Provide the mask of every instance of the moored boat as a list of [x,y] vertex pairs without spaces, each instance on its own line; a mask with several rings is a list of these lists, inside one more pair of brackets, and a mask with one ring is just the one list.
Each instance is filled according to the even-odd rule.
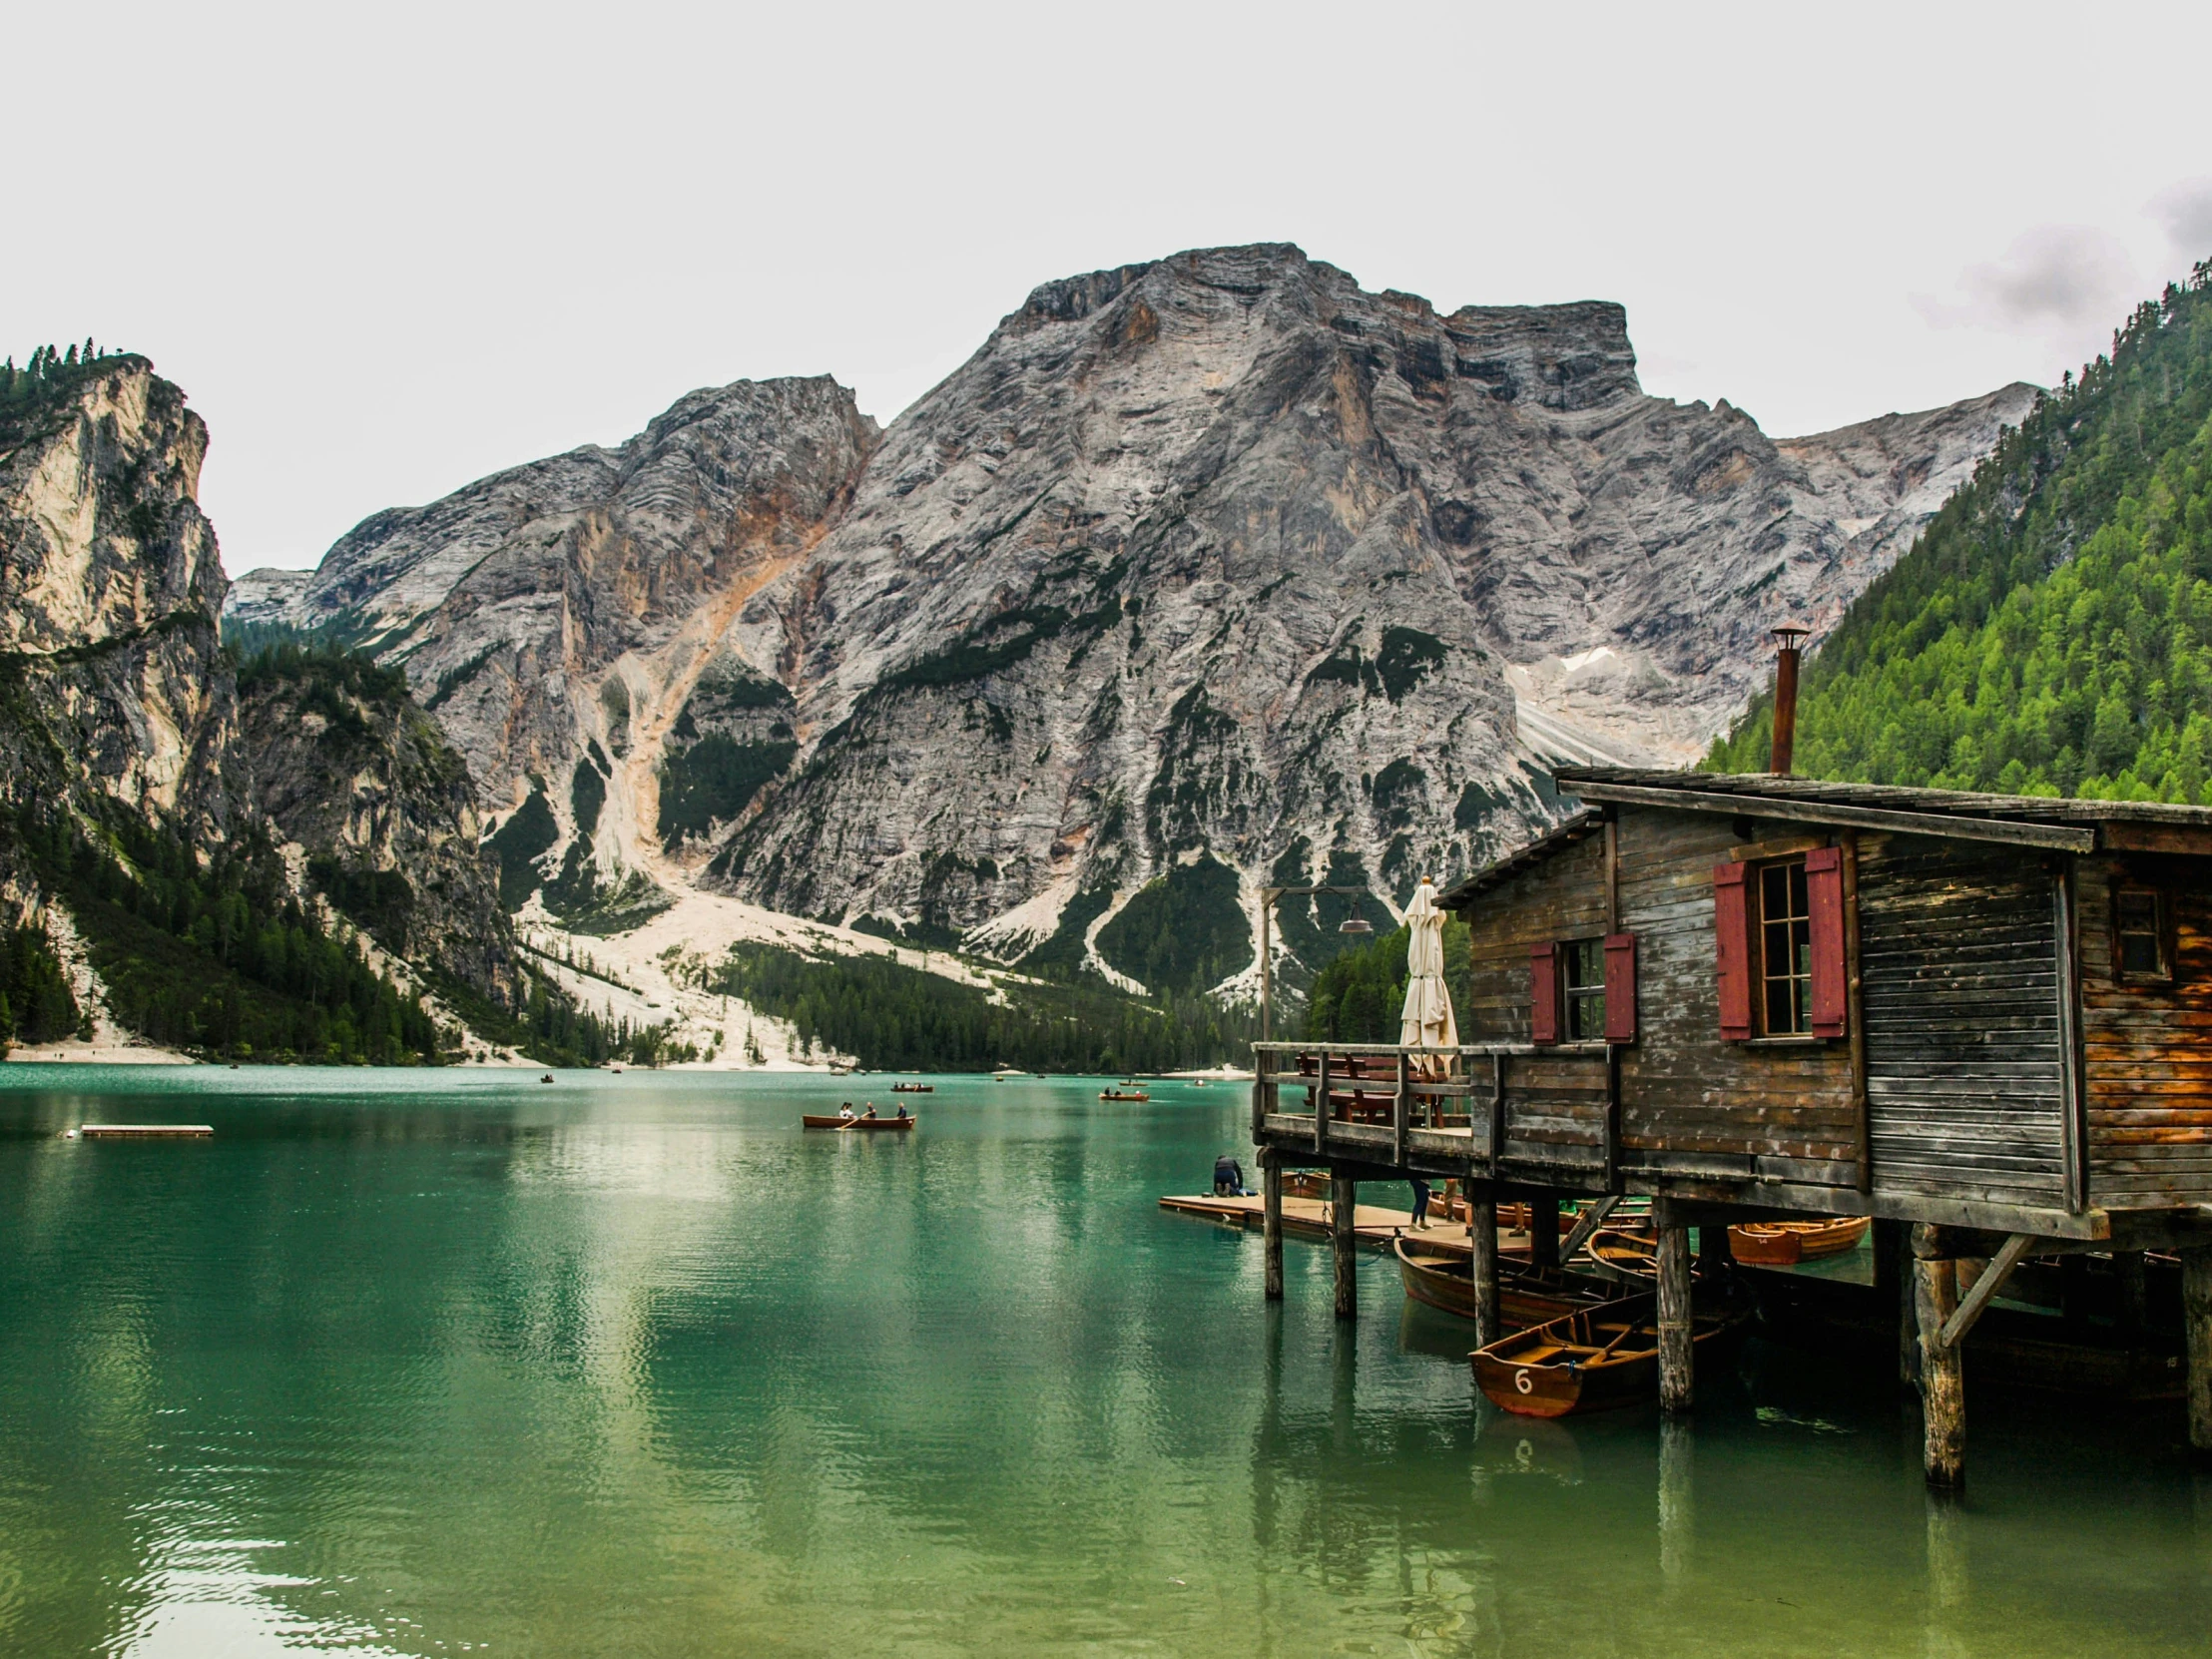
[[[1659,1381],[1656,1295],[1643,1295],[1579,1312],[1504,1337],[1469,1356],[1475,1380],[1486,1396],[1503,1410],[1523,1415],[1550,1417],[1635,1405],[1656,1398]],[[1747,1303],[1734,1299],[1692,1313],[1693,1356],[1742,1328],[1751,1313]]]
[[878,1131],[902,1131],[912,1129],[918,1122],[917,1116],[863,1117],[845,1117],[833,1115],[803,1115],[803,1126],[808,1129]]
[[[1498,1271],[1499,1315],[1503,1329],[1521,1330],[1619,1299],[1615,1290],[1548,1268],[1541,1268],[1507,1258],[1500,1261]],[[1468,1319],[1476,1317],[1470,1252],[1435,1253],[1400,1235],[1392,1243],[1406,1296],[1445,1314]]]
[[1729,1227],[1730,1251],[1734,1260],[1750,1265],[1781,1266],[1843,1254],[1857,1248],[1870,1226],[1868,1217],[1838,1217],[1809,1222],[1747,1223]]

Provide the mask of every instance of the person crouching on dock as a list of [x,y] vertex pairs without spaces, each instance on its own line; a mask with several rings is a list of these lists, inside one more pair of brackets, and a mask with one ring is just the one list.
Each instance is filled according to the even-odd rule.
[[1218,1157],[1214,1172],[1214,1196],[1252,1196],[1243,1186],[1244,1179],[1240,1163],[1232,1156],[1226,1153]]

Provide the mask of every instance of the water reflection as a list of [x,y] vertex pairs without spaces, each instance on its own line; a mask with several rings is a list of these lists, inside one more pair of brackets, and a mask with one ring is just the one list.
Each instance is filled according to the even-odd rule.
[[[1332,1318],[1327,1250],[1290,1245],[1286,1301],[1262,1298],[1258,1238],[1159,1213],[1156,1194],[1198,1185],[1242,1116],[1229,1090],[1101,1112],[1088,1085],[944,1084],[913,1137],[802,1136],[798,1110],[850,1084],[641,1077],[535,1085],[330,1075],[177,1074],[120,1101],[68,1086],[0,1093],[0,1648],[14,1654],[264,1652],[325,1646],[384,1653],[1072,1652],[1586,1654],[1593,1647],[1626,1653],[1772,1651],[2060,1653],[2120,1635],[2139,1653],[2189,1651],[2211,1606],[2201,1555],[2170,1547],[2199,1497],[2153,1431],[1997,1409],[1977,1431],[1974,1511],[1930,1512],[1887,1376],[1868,1383],[1751,1349],[1741,1378],[1703,1382],[1694,1426],[1635,1411],[1554,1423],[1504,1416],[1473,1394],[1458,1322],[1400,1305],[1390,1262],[1365,1261],[1358,1323]],[[52,1138],[75,1116],[182,1115],[179,1092],[220,1132],[209,1146],[88,1146]]]

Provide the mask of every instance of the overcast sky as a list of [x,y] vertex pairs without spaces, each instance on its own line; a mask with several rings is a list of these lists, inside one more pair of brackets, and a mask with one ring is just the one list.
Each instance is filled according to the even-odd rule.
[[0,30],[11,169],[0,282],[0,352],[86,337],[143,351],[186,389],[214,432],[202,490],[232,570],[309,563],[361,516],[581,442],[617,442],[689,388],[744,377],[832,372],[884,421],[964,359],[1038,281],[1196,247],[1289,240],[1374,287],[1418,291],[1440,306],[1605,297],[1625,302],[1646,389],[1680,399],[1729,397],[1779,436],[1956,399],[2020,377],[2046,383],[2102,346],[2128,306],[2212,252],[2212,146],[2203,91],[2212,6],[1694,6],[1142,3],[864,6],[385,4],[349,7],[114,4],[9,8]]

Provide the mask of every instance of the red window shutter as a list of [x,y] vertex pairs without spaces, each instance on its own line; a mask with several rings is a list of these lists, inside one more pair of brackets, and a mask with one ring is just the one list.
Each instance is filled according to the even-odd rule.
[[1747,896],[1747,865],[1731,862],[1715,866],[1713,873],[1715,904],[1716,946],[1721,1036],[1724,1041],[1746,1041],[1752,1037],[1752,981]]
[[1628,933],[1606,935],[1604,946],[1605,1037],[1608,1043],[1630,1043],[1635,1041],[1637,1021],[1635,935]]
[[1532,1042],[1539,1045],[1557,1044],[1559,1040],[1559,981],[1556,944],[1548,942],[1531,947],[1530,956],[1532,995]]
[[1817,1037],[1842,1037],[1845,1031],[1847,1005],[1842,850],[1835,846],[1809,850],[1806,861],[1810,923],[1812,1030]]

